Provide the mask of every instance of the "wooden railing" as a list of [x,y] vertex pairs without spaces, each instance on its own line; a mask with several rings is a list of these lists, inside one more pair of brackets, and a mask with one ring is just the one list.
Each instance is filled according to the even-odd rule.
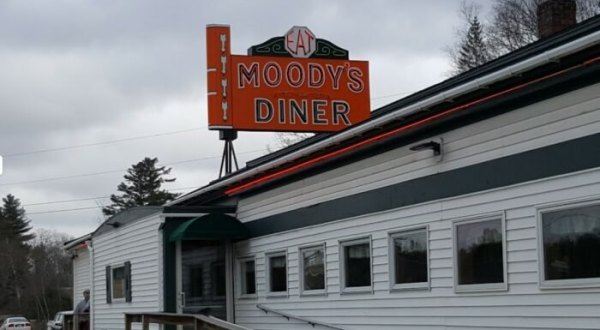
[[231,323],[227,322],[211,316],[191,314],[161,313],[155,312],[157,313],[125,313],[125,330],[132,330],[132,323],[142,323],[142,330],[149,330],[149,324],[178,325],[194,327],[195,330],[252,330],[252,329],[244,327]]
[[[88,330],[89,328],[89,314],[65,314],[63,317],[63,326],[62,330]],[[84,322],[87,322],[87,329],[82,329],[79,325]]]

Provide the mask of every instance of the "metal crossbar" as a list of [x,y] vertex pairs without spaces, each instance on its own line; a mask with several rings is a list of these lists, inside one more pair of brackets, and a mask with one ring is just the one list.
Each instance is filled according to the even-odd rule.
[[328,328],[333,329],[342,330],[346,330],[346,329],[336,325],[329,324],[324,322],[318,321],[312,319],[294,315],[272,309],[261,304],[257,304],[256,307],[261,310],[266,314],[271,313],[281,316],[289,320],[294,319],[299,321],[304,322],[314,327],[317,325]]

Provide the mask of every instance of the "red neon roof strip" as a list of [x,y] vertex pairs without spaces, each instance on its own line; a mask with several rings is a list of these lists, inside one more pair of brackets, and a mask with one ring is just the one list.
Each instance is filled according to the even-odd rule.
[[305,168],[321,161],[329,159],[351,150],[354,150],[365,145],[370,144],[412,128],[420,126],[450,114],[458,112],[468,108],[499,97],[513,92],[533,84],[549,79],[580,67],[595,63],[600,60],[600,56],[579,64],[556,72],[533,80],[484,97],[479,99],[444,111],[412,123],[366,139],[353,144],[331,152],[308,160],[253,180],[235,187],[226,190],[225,193],[228,197],[289,173]]

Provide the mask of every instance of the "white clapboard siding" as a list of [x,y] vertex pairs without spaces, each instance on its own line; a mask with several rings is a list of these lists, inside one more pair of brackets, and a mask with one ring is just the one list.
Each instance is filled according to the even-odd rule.
[[[600,288],[560,289],[539,289],[538,266],[537,208],[569,201],[600,199],[600,168],[583,171],[375,213],[251,239],[236,244],[236,255],[256,257],[257,299],[236,299],[236,323],[255,329],[311,329],[310,325],[258,310],[256,303],[291,314],[342,326],[346,329],[510,329],[514,330],[537,329],[598,329],[600,322]],[[238,209],[238,219],[246,222],[349,195],[538,148],[600,132],[600,85],[595,85],[443,134],[445,152],[443,162],[437,163],[429,152],[411,152],[401,148],[241,200]],[[506,221],[506,250],[508,290],[497,292],[458,293],[454,289],[453,239],[452,228],[453,221],[488,214],[504,214]],[[388,245],[390,232],[426,225],[429,229],[430,288],[424,290],[390,291]],[[373,288],[369,293],[340,294],[339,240],[366,237],[372,238]],[[298,249],[305,246],[326,243],[326,274],[327,294],[319,296],[300,296]],[[265,270],[265,252],[287,251],[288,263],[288,295],[284,297],[270,297],[266,295]]]
[[[539,288],[536,218],[536,207],[562,202],[566,199],[579,200],[593,198],[600,200],[600,168],[488,191],[481,193],[456,197],[353,218],[253,239],[237,244],[236,249],[240,255],[257,255],[256,273],[258,299],[236,299],[236,323],[256,329],[310,329],[308,324],[301,325],[270,313],[266,314],[255,307],[258,303],[280,311],[342,326],[349,329],[596,329],[600,323],[600,288],[543,290]],[[504,212],[506,219],[508,290],[501,292],[456,293],[454,289],[454,272],[452,258],[452,223],[455,219],[491,213]],[[429,227],[430,267],[431,290],[389,291],[388,234],[406,227],[411,228],[420,223]],[[367,235],[372,236],[373,276],[373,293],[340,294],[339,277],[339,240]],[[326,258],[327,296],[299,296],[298,247],[319,244],[326,243]],[[264,252],[283,250],[288,252],[288,297],[266,297]]]
[[355,162],[345,166],[278,188],[273,189],[240,201],[238,207],[238,218],[244,222],[337,198],[377,188],[502,157],[596,133],[600,124],[600,85],[595,85],[569,93],[446,133],[440,136],[444,141],[444,160],[439,163],[430,151],[414,152],[405,147],[393,150],[377,156]]
[[[94,330],[124,329],[124,312],[157,312],[162,310],[162,233],[158,230],[161,220],[158,214],[139,219],[93,237],[94,249],[94,288],[95,294],[93,298],[94,306]],[[110,304],[106,304],[106,266],[119,266],[128,260],[131,264],[131,275],[132,303],[114,301]],[[141,324],[134,324],[134,329],[141,329]],[[159,328],[152,325],[153,330]]]
[[90,261],[90,256],[89,251],[85,248],[78,248],[74,251],[76,252],[76,256],[73,260],[73,309],[83,298],[83,291],[86,289],[90,289],[91,283],[90,278],[91,274]]

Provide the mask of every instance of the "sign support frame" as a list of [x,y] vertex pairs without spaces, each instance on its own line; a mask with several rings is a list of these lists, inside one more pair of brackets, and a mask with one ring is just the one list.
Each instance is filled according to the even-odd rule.
[[235,171],[239,170],[239,167],[233,144],[233,141],[237,139],[237,131],[230,129],[219,130],[219,139],[224,141],[224,147],[221,162],[219,174],[219,178],[226,176],[233,173],[233,165],[235,165]]

